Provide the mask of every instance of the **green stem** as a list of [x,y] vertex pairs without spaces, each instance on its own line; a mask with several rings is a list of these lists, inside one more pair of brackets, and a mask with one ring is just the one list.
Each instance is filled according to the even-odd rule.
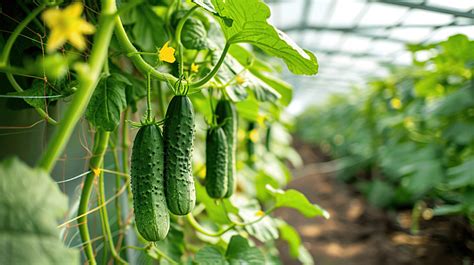
[[84,245],[84,251],[90,265],[95,265],[96,263],[92,245],[90,241],[90,236],[87,224],[87,213],[90,195],[91,195],[93,183],[97,173],[97,171],[100,167],[102,163],[103,159],[108,143],[110,133],[103,131],[99,131],[95,133],[94,142],[93,153],[91,158],[89,164],[91,171],[86,177],[83,186],[81,194],[80,201],[78,209],[78,223],[81,239]]
[[[121,214],[122,216],[122,211],[120,201],[120,196],[115,197],[115,205],[117,220],[117,224],[120,229],[122,228],[122,219]],[[121,171],[120,170],[120,163],[118,153],[116,148],[115,145],[112,149],[113,158],[114,162],[114,170],[117,172]],[[122,181],[122,176],[118,174],[116,174],[115,179],[115,192],[117,192],[121,189]]]
[[[129,172],[129,148],[130,144],[129,139],[129,133],[127,125],[127,121],[129,114],[130,110],[131,109],[127,107],[124,112],[123,118],[122,129],[122,152],[121,156],[122,160],[122,169],[123,173],[128,174]],[[131,205],[133,202],[132,197],[132,193],[129,178],[127,178],[127,184],[126,182],[127,188],[128,201]]]
[[210,231],[200,225],[191,213],[186,216],[188,221],[193,228],[199,232],[205,235],[213,237],[218,237],[231,230],[235,228],[236,227],[242,227],[246,226],[251,225],[260,221],[276,209],[274,206],[263,213],[263,215],[256,219],[248,222],[242,223],[231,221],[233,223],[224,229],[222,229],[216,232]]
[[189,223],[195,230],[205,235],[213,237],[218,237],[222,235],[228,231],[236,227],[236,224],[232,224],[228,227],[224,229],[222,229],[216,232],[212,232],[201,226],[194,217],[191,213],[186,216]]
[[[32,73],[22,68],[20,68],[8,65],[4,65],[0,64],[0,72],[12,74],[17,75],[27,76],[31,76]],[[34,77],[44,79],[41,77]]]
[[[114,244],[113,238],[108,220],[108,216],[107,209],[105,203],[106,199],[105,199],[104,176],[104,174],[102,170],[99,175],[98,183],[99,187],[98,202],[99,200],[100,210],[100,214],[102,226],[105,240],[108,242],[108,245],[112,254],[112,255],[118,264],[127,264],[127,262],[122,259],[116,251]],[[107,134],[109,134],[108,131]]]
[[153,80],[156,82],[152,83],[156,86],[158,94],[158,109],[161,120],[165,118],[165,95],[163,90],[162,85],[158,80]]
[[3,48],[2,55],[1,53],[0,60],[0,64],[1,66],[5,66],[9,64],[9,58],[12,47],[17,38],[23,30],[39,13],[43,11],[46,6],[45,4],[42,4],[29,13],[27,17],[21,21],[21,22],[16,28],[10,36]]
[[49,172],[53,169],[57,159],[61,154],[85,109],[91,97],[98,82],[99,77],[108,53],[108,49],[113,31],[114,23],[114,12],[116,11],[115,0],[102,0],[102,12],[99,20],[98,31],[95,36],[94,42],[89,59],[90,58],[87,65],[82,65],[82,69],[78,69],[78,73],[79,87],[70,105],[66,111],[62,120],[37,165],[41,168]]
[[151,76],[149,72],[147,75],[147,118],[146,122],[149,123],[153,122],[152,121],[152,115],[151,98]]
[[167,81],[173,84],[179,80],[171,74],[160,72],[146,62],[144,60],[140,55],[137,49],[133,45],[129,39],[126,33],[120,18],[118,15],[115,19],[115,34],[120,45],[130,57],[134,65],[141,71],[145,74],[149,73],[159,80],[163,81]]
[[225,45],[221,55],[217,63],[211,71],[205,77],[198,81],[190,84],[190,88],[198,88],[203,86],[209,81],[213,78],[218,71],[224,60],[226,56],[231,44],[227,43]]
[[170,257],[160,250],[158,247],[154,246],[154,249],[158,255],[159,255],[163,258],[167,260],[170,264],[176,265],[180,264],[179,263],[175,261]]
[[[35,109],[42,118],[43,118],[49,123],[53,125],[57,125],[58,123],[58,122],[49,116],[48,113],[41,108],[39,107],[35,107]],[[7,72],[6,76],[12,86],[17,92],[21,92],[24,91],[14,78],[12,74],[8,73]]]
[[181,42],[181,36],[182,30],[186,21],[193,13],[199,6],[196,5],[187,12],[180,20],[176,28],[175,35],[176,40],[178,47],[179,61],[178,65],[179,69],[179,77],[183,76],[184,72],[183,57],[183,46]]

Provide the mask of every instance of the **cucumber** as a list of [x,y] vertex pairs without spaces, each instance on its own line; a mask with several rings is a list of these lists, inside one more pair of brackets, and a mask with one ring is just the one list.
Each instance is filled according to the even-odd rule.
[[131,158],[131,184],[132,190],[134,211],[137,228],[142,237],[149,241],[156,241],[163,240],[168,234],[170,223],[170,219],[166,203],[164,187],[164,150],[163,139],[160,128],[156,125],[145,125],[139,129],[134,141]]
[[228,155],[227,192],[224,197],[227,198],[231,196],[234,192],[236,188],[236,157],[237,141],[238,119],[237,113],[234,105],[230,101],[226,100],[220,100],[217,105],[215,113],[217,117],[217,123],[222,124],[222,128],[225,134],[227,141]]
[[191,212],[195,205],[196,198],[192,167],[192,157],[194,137],[194,112],[192,104],[188,96],[174,96],[169,105],[166,112],[164,127],[165,165],[165,192],[168,208],[174,215],[185,215]]
[[207,133],[206,142],[206,178],[205,187],[208,194],[212,198],[217,198],[215,199],[223,198],[227,194],[228,184],[228,149],[226,136],[223,129],[219,127],[214,128],[210,128]]
[[255,122],[252,121],[248,123],[246,140],[247,158],[247,163],[251,168],[255,168],[255,162],[256,158],[255,151],[255,144],[252,134],[256,133],[257,128]]

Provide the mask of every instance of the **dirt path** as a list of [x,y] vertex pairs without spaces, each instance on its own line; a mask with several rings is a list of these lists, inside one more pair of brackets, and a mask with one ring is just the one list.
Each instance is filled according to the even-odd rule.
[[[409,228],[411,219],[409,211],[390,214],[367,205],[364,199],[349,186],[339,182],[330,174],[311,173],[306,170],[304,174],[290,183],[289,188],[294,188],[300,190],[311,200],[329,211],[331,217],[328,221],[321,218],[307,219],[292,210],[281,210],[277,214],[296,227],[302,236],[302,240],[317,264],[322,265],[413,265],[451,265],[472,264],[472,252],[466,247],[465,234],[458,235],[462,228],[456,228],[456,220],[434,220],[422,225],[422,229],[419,235],[410,235]],[[297,149],[304,159],[305,165],[322,162],[321,155],[306,145],[296,145]],[[298,262],[288,256],[288,251],[283,243],[280,248],[284,259],[282,264],[298,264]]]

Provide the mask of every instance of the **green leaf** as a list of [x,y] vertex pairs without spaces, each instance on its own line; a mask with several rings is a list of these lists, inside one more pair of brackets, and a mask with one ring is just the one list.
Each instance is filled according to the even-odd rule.
[[[165,240],[155,242],[156,247],[166,254],[169,257],[175,261],[180,261],[184,253],[185,249],[184,233],[181,227],[176,222],[172,221],[170,227],[168,234]],[[162,257],[161,262],[166,261]]]
[[293,89],[291,85],[280,79],[276,77],[251,68],[250,71],[255,77],[262,81],[270,87],[274,89],[279,95],[280,101],[284,106],[288,106],[290,103],[292,99],[293,93]]
[[195,4],[201,7],[212,14],[216,16],[221,18],[226,25],[231,26],[232,26],[233,22],[234,21],[230,18],[223,16],[220,15],[216,10],[210,0],[192,0]]
[[280,234],[280,238],[284,240],[288,243],[289,247],[290,254],[293,258],[297,258],[302,264],[308,264],[306,265],[314,264],[314,261],[311,255],[308,251],[302,244],[301,238],[296,229],[280,219],[278,227]]
[[[229,221],[223,206],[214,199],[209,197],[205,189],[199,182],[195,182],[196,194],[197,201],[204,204],[208,216],[214,223],[219,224],[229,224]],[[222,200],[225,204],[226,209],[228,213],[238,214],[238,210],[234,205],[233,207],[232,203],[227,199]]]
[[259,112],[259,102],[252,96],[246,99],[246,100],[239,102],[236,103],[236,106],[239,116],[250,121],[257,121],[258,116]]
[[[254,223],[250,225],[246,225],[245,229],[249,234],[257,239],[262,242],[265,242],[279,238],[278,237],[278,232],[273,218],[267,215],[259,221]],[[258,214],[261,210],[258,200],[245,200],[243,197],[236,206],[239,210],[238,214],[242,219],[244,223],[252,222],[259,218]]]
[[137,78],[130,75],[127,75],[128,81],[132,84],[126,86],[126,99],[127,105],[131,107],[132,112],[136,112],[137,110],[137,105],[138,101],[146,97],[147,93],[145,81]]
[[217,14],[217,12],[214,7],[210,1],[211,0],[192,0],[192,2],[201,7],[207,11],[214,14]]
[[[226,56],[223,64],[214,78],[214,80],[223,86],[225,85],[226,94],[232,101],[237,102],[241,101],[247,98],[248,94],[244,86],[232,81],[235,76],[243,69],[240,64],[236,63],[230,56]],[[212,44],[213,49],[211,53],[211,59],[214,65],[216,64],[220,57],[221,51],[215,44]]]
[[163,20],[154,10],[152,6],[148,5],[139,5],[127,13],[126,24],[133,24],[132,32],[133,38],[134,43],[138,45],[143,51],[152,52],[156,52],[157,48],[162,47],[165,42],[169,39],[165,29],[165,24]]
[[311,217],[322,216],[329,219],[329,213],[325,210],[315,204],[310,203],[306,197],[300,192],[296,190],[291,189],[284,191],[280,189],[276,189],[269,185],[266,186],[266,187],[274,197],[276,201],[274,207],[278,208],[281,207],[286,207],[293,208],[297,210],[302,214],[307,217]]
[[270,55],[278,57],[284,60],[290,71],[296,74],[303,74],[310,75],[318,73],[318,64],[315,56],[310,52],[302,49],[293,42],[287,35],[268,23],[267,20],[270,16],[270,9],[262,0],[213,0],[212,2],[220,16],[227,17],[233,19],[232,26],[222,19],[220,20],[222,28],[227,39],[230,44],[237,43],[249,43],[258,47]]
[[447,173],[450,178],[448,181],[448,186],[453,189],[468,186],[474,186],[474,179],[473,175],[474,169],[474,156],[470,159],[465,161],[465,162],[458,166],[454,167],[448,169]]
[[375,181],[368,183],[366,194],[368,201],[373,205],[377,207],[382,207],[380,208],[386,207],[393,203],[395,194],[394,187],[388,183],[380,180],[375,180]]
[[0,163],[0,256],[3,264],[79,264],[79,251],[66,248],[61,241],[57,224],[57,219],[63,216],[67,210],[67,198],[59,189],[46,172],[36,169],[32,169],[16,158],[8,158]]
[[190,17],[185,23],[182,30],[182,43],[184,47],[188,49],[203,50],[209,48],[209,45],[207,39],[207,32],[205,27],[203,23],[198,19]]
[[238,235],[236,235],[231,238],[228,248],[226,252],[226,256],[228,260],[231,265],[238,265],[242,264],[255,265],[265,264],[265,259],[263,255],[259,249],[255,247],[251,247],[248,240]]
[[223,253],[222,249],[216,246],[212,246],[208,245],[201,249],[196,253],[194,261],[196,264],[203,265],[224,265],[228,264]]
[[279,94],[280,101],[284,106],[288,106],[292,99],[292,95],[293,89],[291,85],[269,73],[276,71],[264,61],[255,57],[252,53],[240,45],[232,45],[228,52],[242,65],[249,65],[248,69],[253,76],[270,87]]
[[114,131],[119,124],[121,112],[126,108],[126,96],[125,94],[126,86],[131,84],[122,76],[115,74],[110,75],[110,76],[102,78],[99,82],[90,101],[86,111],[86,117],[96,128],[100,128],[107,131]]

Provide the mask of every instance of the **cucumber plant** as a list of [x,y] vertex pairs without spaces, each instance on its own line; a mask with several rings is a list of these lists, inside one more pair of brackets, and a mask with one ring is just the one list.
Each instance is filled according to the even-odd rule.
[[[21,216],[19,226],[42,228],[37,231],[24,230],[33,238],[46,227],[49,232],[39,235],[64,248],[35,254],[43,257],[15,257],[10,260],[49,260],[49,264],[79,264],[79,251],[83,252],[82,258],[89,264],[105,263],[112,259],[118,264],[163,262],[169,264],[193,263],[200,264],[265,264],[278,258],[274,242],[280,236],[290,244],[291,256],[305,263],[312,262],[298,235],[291,226],[271,214],[278,207],[293,207],[307,217],[328,216],[324,210],[309,201],[296,190],[281,190],[291,178],[285,161],[296,161],[293,149],[286,143],[272,142],[283,154],[272,154],[258,141],[253,141],[253,156],[258,162],[249,167],[245,162],[245,127],[254,128],[253,137],[266,126],[265,121],[272,121],[272,131],[279,129],[278,135],[288,136],[289,124],[280,120],[280,114],[291,101],[292,87],[278,78],[279,72],[268,60],[281,58],[293,74],[312,75],[318,72],[318,64],[314,54],[299,47],[284,34],[269,23],[270,9],[262,0],[229,0],[193,1],[171,0],[144,1],[86,0],[81,2],[48,0],[44,1],[16,1],[2,6],[2,13],[12,16],[0,33],[0,68],[3,97],[16,111],[31,107],[41,120],[56,128],[38,156],[34,170],[12,158],[0,163],[0,171],[12,176],[18,171],[32,178],[49,174],[56,180],[60,171],[54,171],[69,142],[74,143],[74,130],[80,124],[90,129],[92,142],[85,136],[81,144],[87,152],[87,170],[77,176],[60,182],[70,190],[80,190],[78,197],[69,193],[73,205],[59,225],[62,243],[54,230],[54,220],[11,209],[23,209],[22,191],[12,182],[1,183],[0,188],[19,198],[8,202],[22,202],[21,208],[8,205],[7,215]],[[44,242],[34,240],[20,244],[0,240],[0,249],[12,250],[9,255],[24,254],[20,247],[29,243],[32,249],[43,249]],[[51,203],[51,212],[63,212],[66,203],[63,199],[60,205]],[[212,129],[206,131],[204,122],[214,115]],[[8,233],[9,225],[0,221],[0,234]],[[39,190],[43,185],[30,188],[47,197],[49,193]],[[210,91],[219,96],[215,111],[213,107],[217,98]],[[50,180],[44,187],[57,185]],[[135,137],[132,149],[130,142],[131,135]],[[59,109],[62,115],[53,115]]]
[[226,198],[230,197],[234,192],[236,187],[236,158],[238,123],[238,118],[237,113],[233,104],[228,100],[222,99],[217,103],[215,112],[217,124],[221,124],[224,133],[226,137],[227,147],[227,190],[225,194]]

